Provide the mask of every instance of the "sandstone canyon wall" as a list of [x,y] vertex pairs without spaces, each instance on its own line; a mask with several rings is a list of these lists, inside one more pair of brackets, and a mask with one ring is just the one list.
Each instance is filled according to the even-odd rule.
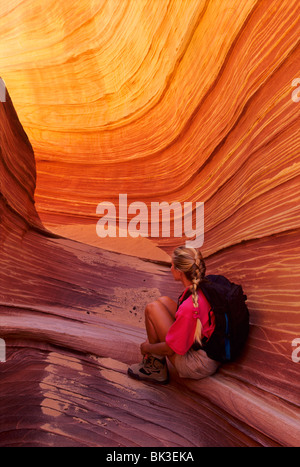
[[[211,445],[297,445],[299,441],[299,359],[296,344],[300,338],[299,298],[300,252],[299,213],[300,103],[293,84],[300,75],[299,23],[300,7],[297,1],[147,1],[49,2],[42,8],[39,1],[16,1],[0,7],[0,73],[7,86],[6,102],[0,102],[0,236],[1,254],[0,285],[0,335],[6,342],[7,359],[1,365],[0,445],[194,446]],[[138,344],[144,338],[142,310],[145,303],[162,293],[177,297],[178,285],[173,283],[164,262],[151,262],[101,249],[106,244],[96,237],[96,205],[105,199],[117,204],[119,193],[126,193],[130,201],[203,202],[205,207],[205,235],[202,249],[209,273],[222,273],[242,284],[247,294],[251,320],[250,339],[243,355],[236,363],[224,366],[215,376],[202,382],[179,381],[174,374],[170,388],[154,389],[126,378],[126,365],[138,358]],[[162,237],[155,240],[167,254],[184,239]],[[179,406],[175,416],[168,406],[167,398],[172,396]],[[159,427],[152,407],[161,406]],[[79,225],[89,238],[80,244]],[[188,422],[183,432],[182,415]],[[68,232],[73,240],[60,237]]]

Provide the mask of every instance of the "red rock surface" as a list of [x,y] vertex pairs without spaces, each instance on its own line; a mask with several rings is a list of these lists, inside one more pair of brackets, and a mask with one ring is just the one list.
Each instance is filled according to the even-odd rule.
[[[204,2],[193,0],[184,6],[177,0],[168,2],[65,2],[60,6],[53,0],[42,10],[38,1],[33,1],[30,12],[22,1],[0,7],[1,73],[13,99],[0,104],[0,335],[6,342],[6,363],[0,363],[0,445],[5,446],[278,446],[297,446],[300,438],[299,364],[292,360],[293,341],[300,338],[299,253],[299,126],[300,104],[292,99],[293,80],[299,77],[299,1],[244,1]],[[205,202],[205,238],[202,250],[210,273],[222,273],[242,284],[247,294],[251,318],[251,333],[245,353],[236,363],[224,366],[215,376],[200,382],[180,381],[173,373],[170,386],[159,388],[127,379],[126,366],[139,358],[139,343],[144,339],[143,310],[146,303],[163,293],[175,298],[179,291],[165,263],[178,238],[158,238],[161,251],[146,238],[124,244],[119,238],[120,254],[98,248],[116,248],[102,241],[95,235],[96,205],[105,199],[116,202],[120,193],[127,193],[130,201]],[[126,251],[149,260],[126,256]]]

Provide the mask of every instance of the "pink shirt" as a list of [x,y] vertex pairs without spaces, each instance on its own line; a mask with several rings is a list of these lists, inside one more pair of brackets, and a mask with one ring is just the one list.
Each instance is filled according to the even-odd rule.
[[[166,336],[166,342],[171,349],[176,353],[180,355],[183,355],[190,349],[194,342],[194,335],[196,327],[196,320],[200,319],[202,326],[202,334],[201,338],[206,337],[208,340],[215,328],[215,322],[213,313],[210,313],[210,320],[209,317],[209,313],[211,308],[202,291],[198,290],[198,306],[196,309],[193,304],[192,296],[190,296],[184,301],[180,305],[175,315],[175,321],[171,326]],[[187,287],[182,296],[188,291]]]

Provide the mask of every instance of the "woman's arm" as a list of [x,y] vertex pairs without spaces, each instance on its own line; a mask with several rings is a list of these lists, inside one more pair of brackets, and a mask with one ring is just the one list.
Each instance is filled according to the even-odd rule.
[[149,353],[158,355],[167,356],[172,356],[175,352],[170,348],[166,342],[161,342],[153,344],[151,344],[147,341],[145,342],[140,345],[141,353],[144,355]]

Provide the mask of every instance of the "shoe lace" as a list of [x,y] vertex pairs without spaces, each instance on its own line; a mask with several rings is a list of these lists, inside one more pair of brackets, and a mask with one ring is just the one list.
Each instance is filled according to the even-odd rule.
[[150,354],[144,356],[143,363],[144,367],[148,368],[152,368],[159,369],[164,367],[164,363],[152,355]]

